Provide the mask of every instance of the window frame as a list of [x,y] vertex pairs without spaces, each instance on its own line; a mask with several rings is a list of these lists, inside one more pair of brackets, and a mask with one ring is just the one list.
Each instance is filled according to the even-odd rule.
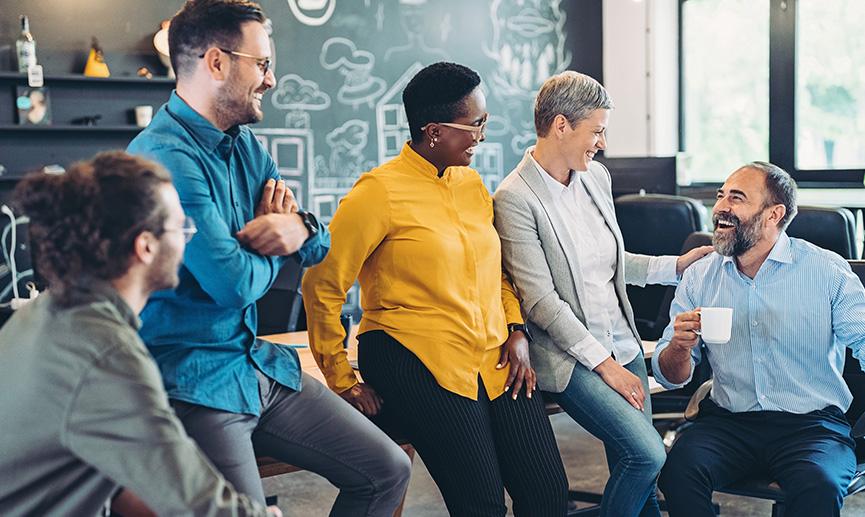
[[[796,22],[797,0],[770,0],[769,37],[769,161],[787,170],[801,187],[832,188],[862,188],[865,177],[865,169],[797,169],[795,160],[796,152]],[[678,48],[679,92],[679,151],[684,151],[686,117],[685,112],[685,96],[683,46],[683,4],[690,0],[679,0]],[[721,182],[694,182],[693,186],[716,185]]]

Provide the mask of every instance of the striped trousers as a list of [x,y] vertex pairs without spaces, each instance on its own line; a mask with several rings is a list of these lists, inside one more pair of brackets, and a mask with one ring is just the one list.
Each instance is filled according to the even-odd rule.
[[364,380],[376,390],[384,401],[380,421],[381,425],[403,435],[413,444],[440,490],[450,514],[457,516],[504,516],[506,512],[504,489],[511,495],[515,516],[564,516],[567,510],[568,482],[555,439],[539,392],[529,400],[523,391],[516,400],[503,395],[490,402],[480,378],[477,402],[450,392],[439,386],[431,373],[415,355],[383,331],[370,331],[359,336],[359,367]]

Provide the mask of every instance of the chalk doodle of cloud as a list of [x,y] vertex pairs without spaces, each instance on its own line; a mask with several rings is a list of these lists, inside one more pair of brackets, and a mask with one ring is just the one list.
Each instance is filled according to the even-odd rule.
[[521,156],[525,153],[526,149],[536,141],[536,135],[533,131],[528,133],[525,133],[514,136],[511,140],[511,149],[515,155]]
[[408,43],[388,49],[385,54],[385,61],[388,61],[397,54],[408,53],[416,58],[419,52],[431,55],[441,59],[449,59],[448,54],[442,49],[429,46],[424,39],[424,30],[432,16],[427,13],[427,0],[399,0],[400,8],[400,23],[404,33],[408,38]]
[[330,148],[330,156],[326,158],[320,155],[316,157],[317,187],[349,189],[355,178],[361,173],[373,167],[376,163],[365,160],[364,152],[369,141],[369,122],[362,120],[354,119],[346,122],[326,135],[325,140]]
[[285,126],[289,128],[308,128],[310,123],[309,111],[320,111],[329,108],[331,104],[331,98],[327,93],[322,91],[316,82],[304,79],[297,74],[287,74],[280,78],[276,89],[271,98],[272,105],[277,109],[287,111]]
[[322,47],[319,59],[322,66],[327,70],[337,70],[345,79],[337,94],[337,101],[356,109],[360,106],[365,104],[370,108],[374,107],[376,99],[387,89],[387,84],[383,79],[370,75],[375,62],[375,56],[369,51],[358,49],[353,41],[339,36],[326,40]]
[[492,41],[483,43],[484,53],[498,64],[491,75],[495,95],[501,98],[512,98],[516,96],[531,100],[534,93],[549,76],[567,69],[572,57],[571,53],[565,51],[565,14],[560,7],[561,0],[493,0],[490,5],[490,14],[492,22]]
[[288,5],[290,10],[297,20],[305,25],[312,26],[320,26],[326,23],[331,17],[335,9],[336,0],[287,0]]
[[488,137],[501,137],[507,135],[511,129],[510,121],[505,117],[494,115],[489,115],[485,131],[485,135]]

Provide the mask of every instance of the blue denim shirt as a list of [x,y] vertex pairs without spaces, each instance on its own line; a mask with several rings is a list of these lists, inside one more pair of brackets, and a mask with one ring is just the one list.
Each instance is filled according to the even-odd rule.
[[[249,128],[240,125],[224,132],[216,128],[173,92],[168,102],[160,108],[149,126],[130,143],[127,151],[158,161],[170,171],[186,214],[195,220],[199,233],[187,244],[176,290],[155,292],[141,314],[142,324],[140,334],[160,368],[169,397],[225,411],[258,415],[260,407],[256,368],[285,387],[300,390],[300,366],[296,353],[291,349],[256,339],[257,323],[256,301],[271,287],[282,265],[293,257],[263,256],[241,245],[234,235],[252,219],[266,180],[279,178],[275,164]],[[318,231],[294,256],[305,266],[321,262],[330,247],[330,235],[321,223]]]
[[800,414],[835,406],[846,412],[853,398],[842,376],[845,359],[845,347],[850,347],[861,368],[865,371],[865,290],[847,262],[836,254],[782,233],[769,255],[752,280],[739,271],[733,258],[713,253],[696,262],[685,271],[670,310],[671,322],[660,339],[652,359],[654,377],[666,388],[675,388],[687,383],[675,384],[664,377],[659,365],[660,353],[668,346],[674,332],[673,325],[677,314],[700,307],[733,307],[732,335],[726,344],[708,344],[705,358],[697,346],[692,349],[691,374],[695,364],[708,359],[715,377],[710,398],[721,407],[733,412],[762,411],[781,411]]

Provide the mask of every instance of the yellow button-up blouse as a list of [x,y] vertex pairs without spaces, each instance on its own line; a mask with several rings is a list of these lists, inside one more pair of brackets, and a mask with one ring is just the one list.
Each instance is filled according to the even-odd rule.
[[502,273],[499,238],[493,226],[493,202],[478,173],[469,167],[449,167],[439,178],[435,167],[406,144],[398,157],[362,175],[339,205],[329,227],[333,244],[325,260],[305,273],[302,289],[307,315],[311,350],[330,387],[340,393],[358,383],[341,343],[345,333],[338,319],[348,290],[359,278],[363,315],[359,331],[383,330],[415,354],[422,361],[443,388],[473,400],[477,398],[479,374],[491,400],[503,394],[508,368],[496,369],[501,345],[507,340],[507,323],[523,323],[515,291]]

